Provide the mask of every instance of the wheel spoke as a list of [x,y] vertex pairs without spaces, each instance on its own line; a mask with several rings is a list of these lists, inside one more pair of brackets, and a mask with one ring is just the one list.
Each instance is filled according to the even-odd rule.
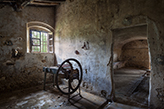
[[68,89],[70,87],[64,87],[66,88],[62,88],[64,89]]

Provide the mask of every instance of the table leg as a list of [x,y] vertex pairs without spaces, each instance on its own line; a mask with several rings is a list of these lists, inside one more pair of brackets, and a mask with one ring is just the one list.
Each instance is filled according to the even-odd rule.
[[54,86],[54,81],[55,83],[54,79],[55,81],[54,77],[55,77],[53,73],[53,88]]
[[46,74],[47,74],[45,70],[44,81],[44,85],[43,89],[45,90],[46,78]]

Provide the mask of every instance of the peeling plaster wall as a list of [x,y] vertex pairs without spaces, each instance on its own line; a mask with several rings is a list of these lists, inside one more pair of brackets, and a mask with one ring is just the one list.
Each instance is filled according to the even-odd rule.
[[[105,90],[109,92],[110,92],[111,88],[110,80],[111,76],[107,70],[111,70],[112,69],[107,69],[107,63],[109,68],[110,64],[108,64],[110,59],[111,54],[110,52],[112,41],[111,33],[110,31],[106,31],[104,26],[103,28],[102,23],[105,27],[105,21],[100,22],[101,16],[102,15],[98,15],[98,13],[100,14],[103,10],[102,8],[100,11],[96,5],[96,2],[89,2],[88,1],[87,6],[84,1],[79,1],[79,4],[77,1],[71,2],[71,4],[68,0],[67,2],[59,7],[58,10],[55,34],[56,41],[55,42],[55,53],[57,53],[57,57],[58,63],[60,63],[64,60],[72,57],[78,59],[82,65],[84,75],[82,86],[90,90],[97,92],[100,94],[101,90]],[[75,50],[78,50],[80,54],[78,55],[75,54]],[[107,83],[109,87],[107,90],[106,88]],[[102,83],[105,83],[106,85],[102,85]],[[98,87],[101,85],[103,87]],[[105,47],[107,46],[108,48]]]
[[128,67],[134,67],[141,68],[145,68],[149,69],[149,62],[148,47],[147,40],[135,40],[137,41],[133,41],[128,43],[123,46],[122,55],[121,54],[122,60],[126,61],[126,62],[125,66]]
[[[28,53],[26,53],[26,23],[32,21],[38,21],[46,23],[54,27],[55,12],[54,8],[50,8],[28,7],[28,6],[24,8],[21,12],[15,12],[11,7],[7,6],[4,6],[0,11],[0,57],[1,55],[0,62],[0,92],[3,91],[9,91],[16,90],[21,88],[25,88],[37,85],[42,83],[43,81],[43,75],[42,68],[43,66],[47,66],[54,65],[54,54],[50,54],[46,53],[42,54]],[[14,57],[15,49],[19,50],[18,51],[18,55]]]
[[[156,0],[126,0],[128,1],[120,0],[119,1],[113,0],[67,0],[66,2],[57,7],[57,11],[56,28],[55,33],[56,31],[55,38],[56,36],[55,44],[55,48],[57,55],[57,59],[59,63],[68,58],[71,57],[77,58],[81,63],[83,67],[84,72],[84,76],[83,81],[91,85],[96,92],[99,93],[104,90],[110,95],[114,89],[112,89],[112,67],[111,69],[112,64],[112,34],[111,30],[119,28],[130,27],[142,24],[145,24],[147,18],[151,20],[156,26],[155,31],[153,35],[151,35],[151,32],[154,26],[155,25],[148,25],[148,32],[150,33],[148,36],[149,40],[149,48],[151,56],[152,66],[151,82],[152,86],[150,88],[150,104],[151,108],[162,107],[163,102],[157,97],[156,88],[164,88],[164,69],[163,71],[164,65],[162,64],[158,65],[155,63],[163,63],[163,55],[164,41],[162,36],[164,35],[164,20],[163,22],[164,16],[164,1]],[[84,42],[88,43],[89,49],[82,49]],[[78,55],[75,54],[75,50],[78,50],[80,54]],[[161,75],[154,75],[158,73]]]
[[[154,107],[163,109],[164,107],[164,106],[160,104],[163,104],[164,102],[164,98],[163,100],[164,92],[164,46],[163,41],[164,43],[164,37],[163,39],[164,32],[160,29],[163,28],[164,30],[164,27],[159,24],[155,25],[155,24],[156,23],[149,19],[148,22],[148,38],[150,51],[151,57],[151,70],[150,85],[149,98],[150,106],[156,108]],[[159,93],[159,89],[161,90]],[[164,23],[164,22],[162,23],[163,25]],[[154,37],[155,36],[157,37]]]

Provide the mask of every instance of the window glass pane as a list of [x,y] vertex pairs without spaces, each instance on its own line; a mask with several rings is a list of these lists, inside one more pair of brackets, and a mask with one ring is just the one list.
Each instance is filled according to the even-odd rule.
[[[35,52],[48,53],[50,48],[49,48],[48,44],[49,46],[49,34],[45,32],[39,31],[31,30],[32,45],[30,46],[32,46],[32,50],[30,51]],[[52,35],[51,38],[52,40]],[[52,43],[51,44],[52,46]]]
[[48,44],[42,44],[41,47],[41,52],[48,52],[47,45]]
[[32,46],[32,52],[40,52],[40,46]]
[[32,38],[40,38],[40,32],[36,31],[32,31]]
[[48,34],[43,32],[41,32],[41,40],[43,41],[47,41]]
[[42,32],[41,33],[41,52],[48,52],[48,48],[47,43],[48,39],[47,41],[48,37],[48,33]]
[[40,40],[34,39],[32,39],[32,44],[35,45],[40,45]]

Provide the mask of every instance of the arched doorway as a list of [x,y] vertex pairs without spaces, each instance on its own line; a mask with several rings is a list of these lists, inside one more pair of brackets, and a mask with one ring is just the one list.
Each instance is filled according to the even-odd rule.
[[144,107],[148,106],[149,85],[150,62],[148,46],[147,39],[147,25],[139,25],[141,26],[136,26],[127,28],[115,29],[113,31],[114,44],[113,49],[113,62],[114,76],[115,90],[115,94],[117,102],[125,103],[130,105],[134,105],[134,106],[139,104],[143,106]]

